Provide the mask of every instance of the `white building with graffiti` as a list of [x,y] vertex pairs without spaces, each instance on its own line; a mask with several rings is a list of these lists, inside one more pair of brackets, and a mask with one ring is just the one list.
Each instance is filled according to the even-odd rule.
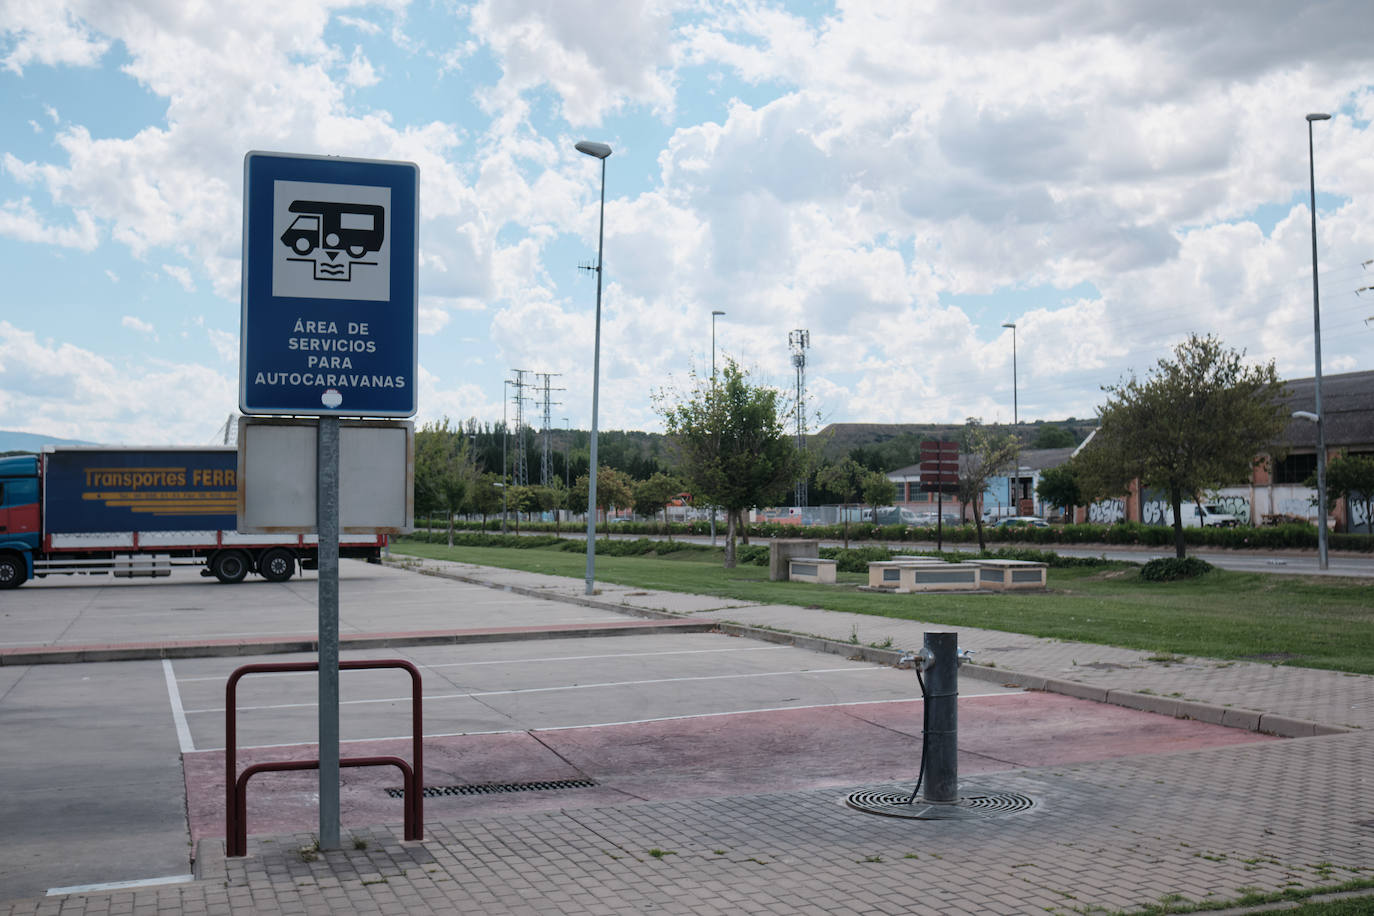
[[[1316,424],[1297,416],[1291,420],[1281,440],[1257,463],[1249,482],[1198,495],[1206,504],[1215,504],[1244,524],[1259,525],[1291,520],[1317,521],[1316,489],[1305,485],[1317,468]],[[1344,455],[1374,457],[1374,371],[1323,376],[1322,392],[1325,440],[1328,463]],[[1133,491],[1120,498],[1101,501],[1078,512],[1078,520],[1107,524],[1128,520],[1161,525],[1172,525],[1172,516],[1163,493]],[[1374,533],[1361,500],[1332,499],[1327,523],[1339,531]],[[1289,411],[1315,412],[1315,386],[1313,378],[1287,380]]]

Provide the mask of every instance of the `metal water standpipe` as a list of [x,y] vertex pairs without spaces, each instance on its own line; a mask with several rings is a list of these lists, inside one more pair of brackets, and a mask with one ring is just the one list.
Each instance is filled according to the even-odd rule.
[[958,667],[969,657],[970,652],[959,650],[957,633],[938,633],[926,632],[923,647],[913,660],[925,677],[926,730],[923,745],[923,799],[930,803],[954,803],[958,801],[957,730]]

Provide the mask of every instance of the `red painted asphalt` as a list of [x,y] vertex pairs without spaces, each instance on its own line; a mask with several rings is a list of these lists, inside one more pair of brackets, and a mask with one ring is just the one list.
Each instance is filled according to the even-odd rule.
[[[920,760],[921,705],[917,700],[674,719],[642,723],[424,739],[424,784],[431,787],[593,779],[595,788],[431,798],[425,801],[426,820],[441,821],[517,811],[547,810],[653,799],[756,794],[818,788],[913,782]],[[959,766],[961,776],[1277,740],[1265,735],[1045,693],[1025,693],[960,699]],[[318,827],[315,772],[261,774],[249,785],[248,814],[250,834],[276,834],[309,831]],[[211,751],[184,755],[191,840],[223,835],[223,754]],[[384,791],[400,784],[394,769],[344,770],[341,798],[343,827],[401,822],[401,802]],[[239,750],[240,768],[262,761],[316,757],[313,745]],[[409,740],[348,742],[343,756],[392,754],[409,759]]]

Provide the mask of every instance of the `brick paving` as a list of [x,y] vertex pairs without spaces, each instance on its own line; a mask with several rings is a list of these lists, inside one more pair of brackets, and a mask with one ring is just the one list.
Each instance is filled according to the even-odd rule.
[[[1172,712],[1199,712],[1244,727],[1303,722],[1324,732],[1291,740],[990,774],[963,781],[963,794],[1018,793],[1036,801],[1031,811],[974,819],[921,821],[864,814],[844,806],[845,791],[826,790],[636,803],[428,823],[424,842],[403,842],[399,824],[349,832],[342,850],[315,852],[312,834],[252,837],[247,858],[226,860],[219,839],[201,842],[193,883],[0,903],[8,914],[315,913],[669,914],[1040,913],[1128,912],[1162,904],[1217,904],[1253,892],[1332,887],[1355,880],[1374,881],[1374,678],[1264,664],[1149,657],[1147,653],[965,628],[960,644],[980,650],[978,676],[1026,681],[1130,703],[1173,700]],[[607,587],[593,600],[637,612],[672,612],[823,637],[917,648],[930,624]],[[430,570],[583,603],[580,581],[449,564],[430,564]]]

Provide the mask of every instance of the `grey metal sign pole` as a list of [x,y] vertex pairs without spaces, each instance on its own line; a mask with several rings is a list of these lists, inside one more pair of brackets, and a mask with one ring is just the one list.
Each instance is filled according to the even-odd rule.
[[320,416],[317,436],[318,632],[318,711],[320,848],[329,850],[340,849],[339,707],[339,419]]

